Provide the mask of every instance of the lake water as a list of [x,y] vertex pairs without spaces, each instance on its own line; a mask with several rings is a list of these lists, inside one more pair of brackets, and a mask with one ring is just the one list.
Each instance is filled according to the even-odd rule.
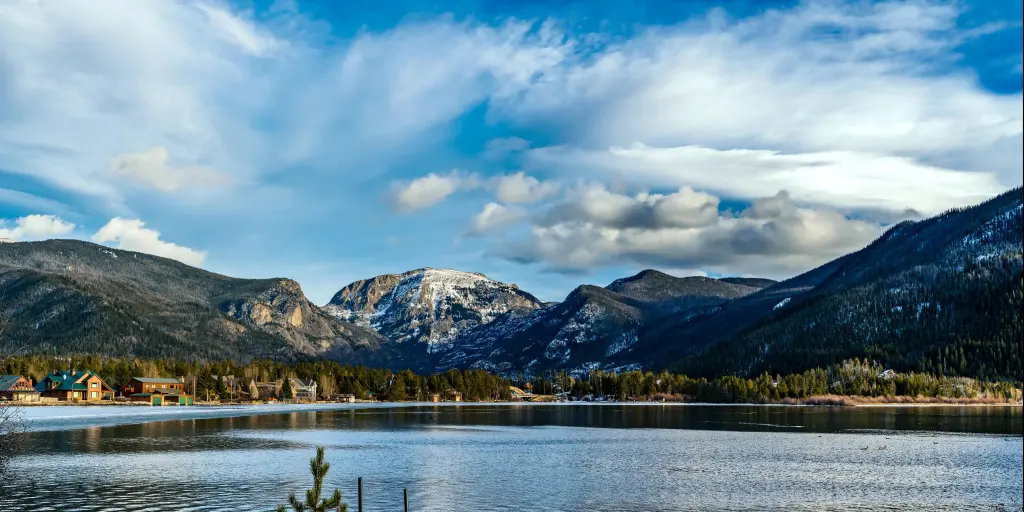
[[365,511],[401,511],[402,489],[408,487],[412,511],[928,510],[1022,510],[1022,416],[1020,407],[829,408],[732,406],[522,404],[517,406],[464,404],[317,410],[238,417],[195,418],[108,426],[89,426],[89,414],[75,423],[36,423],[0,488],[0,511],[82,511],[273,510],[292,491],[304,490],[311,482],[307,462],[316,445],[325,445],[332,467],[327,479],[330,488],[339,487],[355,512],[356,477],[364,477]]

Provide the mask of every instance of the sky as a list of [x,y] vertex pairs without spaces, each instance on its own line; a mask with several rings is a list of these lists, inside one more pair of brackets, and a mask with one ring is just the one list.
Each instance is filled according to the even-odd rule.
[[19,241],[70,238],[164,256],[219,273],[241,277],[290,277],[319,305],[351,281],[424,267],[461,269],[513,283],[545,300],[559,300],[581,283],[602,285],[649,267],[677,275],[790,277],[868,244],[893,223],[983,201],[1022,182],[1022,15],[1020,2],[856,2],[482,1],[307,2],[286,0],[233,2],[14,0],[0,5],[0,237]]

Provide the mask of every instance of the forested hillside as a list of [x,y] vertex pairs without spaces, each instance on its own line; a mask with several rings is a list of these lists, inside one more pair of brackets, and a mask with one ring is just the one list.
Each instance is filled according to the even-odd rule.
[[274,357],[286,360],[310,356],[372,362],[386,361],[394,357],[385,339],[372,331],[334,320],[306,299],[297,283],[287,279],[238,280],[191,267],[176,261],[72,240],[53,240],[42,242],[0,244],[0,313],[6,325],[0,347],[4,353],[93,354],[120,356],[199,358],[217,359],[230,358]]
[[[774,285],[730,305],[726,310],[748,312],[747,322],[734,322],[720,316],[704,319],[705,333],[714,327],[725,333],[705,351],[685,357],[676,367],[700,375],[740,374],[753,376],[763,371],[788,373],[856,357],[878,360],[893,368],[992,379],[1024,379],[1021,360],[1023,295],[1021,189],[1015,189],[976,207],[956,210],[921,222],[906,222],[895,226],[868,247],[794,279]],[[671,340],[674,333],[662,332],[662,337]],[[743,326],[729,331],[723,324]]]

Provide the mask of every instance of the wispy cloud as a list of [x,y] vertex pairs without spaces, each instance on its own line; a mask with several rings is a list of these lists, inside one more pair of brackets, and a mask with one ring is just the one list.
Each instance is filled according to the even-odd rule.
[[166,149],[162,147],[156,147],[149,150],[137,153],[126,153],[115,156],[110,163],[110,169],[115,175],[133,180],[140,184],[166,192],[172,192],[184,187],[213,187],[225,185],[228,180],[227,176],[216,171],[199,166],[172,166],[169,162],[169,155]]
[[520,220],[526,217],[526,212],[520,208],[515,206],[506,206],[495,203],[487,203],[480,212],[473,217],[470,229],[468,234],[473,235],[479,235],[514,224]]

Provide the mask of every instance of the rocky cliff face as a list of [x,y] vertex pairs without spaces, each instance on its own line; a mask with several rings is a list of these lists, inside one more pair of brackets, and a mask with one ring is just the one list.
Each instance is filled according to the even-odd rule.
[[267,288],[254,294],[236,298],[219,304],[220,308],[228,317],[248,326],[281,336],[297,349],[305,353],[315,354],[336,351],[339,347],[362,341],[380,341],[379,336],[353,325],[345,325],[324,312],[305,297],[298,283],[289,279],[267,280]]
[[450,348],[452,341],[464,330],[489,323],[501,315],[511,311],[533,311],[543,306],[539,300],[514,285],[491,280],[482,274],[442,269],[423,268],[400,274],[389,274],[355,282],[341,289],[323,309],[340,320],[371,328],[394,341],[426,343],[427,353],[436,353]]

